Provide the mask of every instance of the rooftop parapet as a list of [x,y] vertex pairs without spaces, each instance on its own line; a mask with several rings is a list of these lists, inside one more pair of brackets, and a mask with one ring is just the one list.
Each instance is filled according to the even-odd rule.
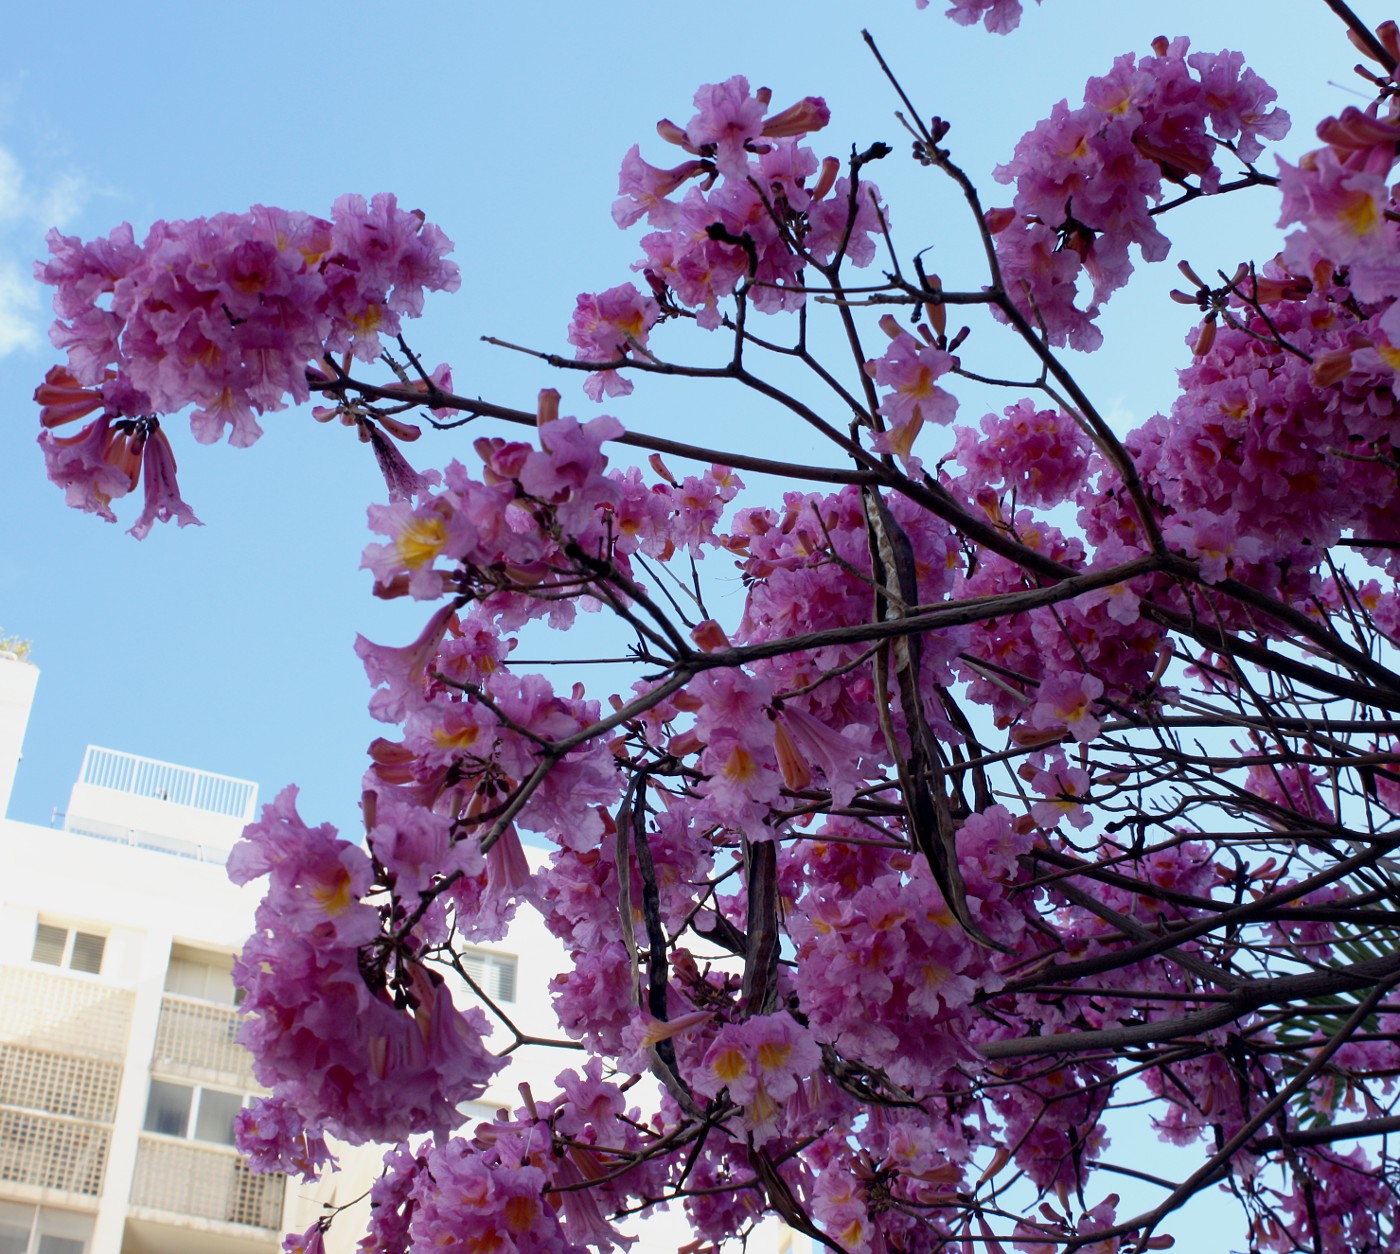
[[202,860],[222,862],[256,811],[258,787],[253,782],[96,746],[88,746],[80,775],[73,788],[64,822],[65,830]]

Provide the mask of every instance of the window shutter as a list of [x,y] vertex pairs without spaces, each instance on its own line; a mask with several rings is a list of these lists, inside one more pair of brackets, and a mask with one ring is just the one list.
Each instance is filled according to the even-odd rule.
[[37,927],[32,957],[32,961],[61,967],[67,940],[67,929],[47,924],[39,923]]
[[74,970],[94,974],[100,974],[105,948],[105,936],[81,932],[77,932],[74,937],[72,954],[69,965]]

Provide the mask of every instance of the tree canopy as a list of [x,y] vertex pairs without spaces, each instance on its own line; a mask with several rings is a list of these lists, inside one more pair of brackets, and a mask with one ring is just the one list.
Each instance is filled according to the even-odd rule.
[[[563,352],[517,344],[530,397],[473,398],[413,349],[407,322],[459,281],[446,234],[389,194],[341,196],[324,217],[265,206],[83,240],[54,232],[37,276],[54,288],[56,364],[37,391],[47,469],[71,504],[110,520],[138,494],[132,533],[198,521],[180,493],[168,419],[188,409],[196,441],[252,444],[268,415],[300,404],[369,445],[387,484],[364,560],[378,596],[423,602],[422,634],[402,646],[359,641],[375,715],[398,730],[370,744],[361,837],[304,823],[289,788],[248,828],[229,873],[268,888],[238,970],[258,1077],[274,1093],[241,1116],[240,1142],[257,1167],[314,1174],[326,1166],[325,1137],[389,1143],[366,1249],[610,1250],[617,1216],[683,1205],[701,1248],[741,1237],[768,1213],[843,1254],[952,1250],[1137,1251],[1168,1246],[1172,1213],[1206,1188],[1233,1192],[1250,1250],[1384,1251],[1397,1241],[1400,901],[1393,854],[1400,820],[1400,565],[1400,213],[1388,182],[1400,148],[1396,25],[1368,29],[1341,0],[1323,0],[1338,22],[1329,65],[1360,49],[1367,103],[1321,121],[1317,148],[1294,165],[1269,156],[1290,118],[1241,55],[1162,38],[1115,60],[1028,131],[986,189],[964,173],[955,132],[866,37],[905,134],[901,146],[843,134],[820,97],[783,101],[739,76],[709,86],[623,158],[613,220],[639,236],[634,277],[577,299]],[[1075,372],[1080,353],[1114,353],[1101,312],[1139,266],[1165,262],[1175,215],[1212,213],[1220,196],[1290,228],[1281,253],[1181,265],[1173,300],[1199,311],[1173,395],[1136,430],[1118,431]],[[471,977],[461,947],[500,938],[519,907],[538,909],[571,958],[550,986],[561,1033],[587,1060],[485,1125],[459,1114],[530,1039]],[[708,443],[626,403],[638,375],[708,384],[752,424],[820,436],[827,455],[811,463]],[[881,197],[878,171],[911,159],[961,198],[966,249],[931,269],[934,225]],[[1147,1135],[1200,1150],[1197,1170],[1169,1180],[1107,1154],[1104,1118],[1131,1107]],[[1018,25],[1019,0],[957,0],[948,16],[1006,36]],[[563,415],[555,371],[637,420]],[[620,676],[608,693],[573,682],[580,638]],[[1161,1200],[1137,1213],[1118,1204],[1123,1174],[1155,1182]],[[433,471],[404,450],[431,428],[454,460]],[[521,837],[552,850],[532,875]],[[289,1244],[316,1249],[322,1224]]]

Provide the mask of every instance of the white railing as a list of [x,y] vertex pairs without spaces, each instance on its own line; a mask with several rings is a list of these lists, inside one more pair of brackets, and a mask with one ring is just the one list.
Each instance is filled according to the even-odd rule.
[[238,1077],[240,1087],[253,1088],[251,1053],[235,1039],[242,1019],[235,1009],[167,994],[163,998],[152,1062],[153,1069],[165,1072],[212,1072]]
[[96,1197],[100,1195],[111,1135],[107,1128],[86,1122],[0,1109],[0,1181],[47,1190],[56,1190],[85,1197]]
[[87,817],[65,817],[65,830],[71,833],[142,849],[150,850],[221,866],[226,864],[229,852],[226,846],[190,840]]
[[275,1173],[255,1175],[236,1151],[144,1135],[139,1140],[131,1197],[132,1207],[280,1232],[286,1176]]
[[156,800],[161,800],[251,822],[255,812],[258,788],[253,782],[91,745],[87,749],[79,779],[81,783]]

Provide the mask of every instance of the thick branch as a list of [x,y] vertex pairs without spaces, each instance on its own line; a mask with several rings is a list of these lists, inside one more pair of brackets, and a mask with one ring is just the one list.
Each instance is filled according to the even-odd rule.
[[1238,989],[1229,999],[1177,1017],[1121,1027],[991,1042],[978,1047],[981,1054],[990,1060],[1048,1054],[1085,1054],[1092,1051],[1119,1050],[1130,1046],[1161,1043],[1195,1036],[1235,1021],[1261,1007],[1362,990],[1400,977],[1400,954],[1358,963],[1325,972],[1250,981]]

